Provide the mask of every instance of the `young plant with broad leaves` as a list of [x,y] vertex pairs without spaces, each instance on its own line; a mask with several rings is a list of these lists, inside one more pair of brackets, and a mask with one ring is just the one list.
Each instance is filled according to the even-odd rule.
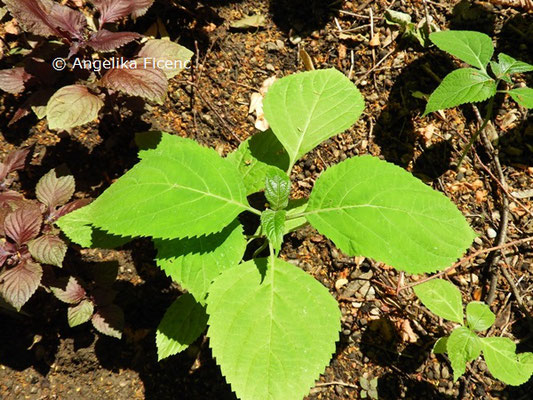
[[[136,96],[148,101],[162,103],[166,96],[169,80],[187,66],[193,52],[174,42],[161,39],[147,39],[137,32],[116,31],[118,22],[129,16],[135,18],[143,15],[152,4],[154,0],[90,0],[95,14],[88,16],[81,12],[51,0],[4,0],[7,9],[25,31],[43,38],[42,44],[28,41],[28,48],[17,52],[24,55],[22,61],[19,56],[14,56],[15,67],[0,70],[0,90],[16,95],[26,91],[30,94],[25,102],[13,115],[10,125],[33,111],[39,119],[46,117],[50,129],[67,130],[96,120],[107,101],[109,108],[115,106],[121,95]],[[133,41],[143,41],[142,47],[129,58],[118,50]]]
[[[329,168],[317,179],[309,199],[291,199],[290,174],[295,163],[320,143],[352,126],[363,111],[364,101],[356,87],[339,71],[328,69],[295,74],[278,80],[269,90],[264,100],[264,113],[272,129],[252,136],[225,158],[191,140],[159,132],[150,132],[137,135],[140,161],[91,204],[60,219],[57,223],[71,240],[85,242],[95,228],[118,237],[151,237],[157,250],[156,264],[189,293],[181,295],[167,310],[157,330],[156,341],[160,360],[182,351],[207,329],[210,346],[224,376],[241,399],[302,399],[330,360],[339,336],[340,312],[337,303],[324,286],[297,266],[279,257],[285,235],[309,223],[348,255],[373,257],[403,271],[421,273],[443,269],[460,257],[475,236],[462,214],[444,195],[433,190],[401,168],[371,156],[353,157]],[[255,244],[263,240],[268,251],[266,257],[243,259],[248,243]],[[255,235],[244,235],[240,217],[244,213],[256,217]],[[262,190],[266,199],[267,207],[253,208],[247,197]]]
[[[494,48],[491,38],[483,33],[472,31],[450,31],[431,32],[429,38],[439,49],[452,55],[471,66],[455,70],[448,74],[430,96],[425,109],[424,116],[435,111],[455,107],[467,103],[475,103],[489,100],[485,117],[481,126],[473,136],[463,154],[461,161],[479,134],[486,126],[492,118],[495,97],[498,92],[508,94],[519,105],[528,109],[533,108],[533,89],[526,86],[515,85],[512,79],[514,75],[533,71],[533,65],[515,59],[504,53],[498,53],[498,61],[493,61]],[[498,90],[501,85],[502,89]]]
[[483,332],[490,328],[495,322],[495,316],[488,305],[474,300],[466,305],[466,324],[464,317],[462,299],[460,290],[450,282],[440,279],[434,279],[414,287],[415,293],[423,304],[436,315],[440,317],[458,324],[452,331],[450,335],[438,339],[433,348],[435,354],[447,354],[452,366],[455,381],[465,373],[467,363],[476,360],[482,353],[490,373],[496,378],[509,385],[520,385],[528,381],[533,373],[533,352],[516,353],[516,345],[509,337],[486,336],[481,338],[477,332]]

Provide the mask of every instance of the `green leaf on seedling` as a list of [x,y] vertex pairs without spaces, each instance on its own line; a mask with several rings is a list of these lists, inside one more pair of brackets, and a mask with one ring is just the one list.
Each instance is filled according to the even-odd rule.
[[114,183],[92,203],[92,224],[113,234],[124,236],[150,236],[163,239],[191,237],[218,232],[228,225],[240,213],[248,208],[245,189],[236,167],[213,150],[199,145],[191,140],[163,134],[163,139],[155,150],[146,151],[142,160]]
[[431,112],[443,109],[450,108],[466,103],[478,102],[483,101],[495,95],[497,87],[495,81],[485,72],[471,68],[462,68],[451,72],[444,78],[440,84],[430,96],[424,114],[424,116]]
[[467,31],[450,30],[446,31],[434,32],[430,34],[430,39],[439,49],[447,52],[452,55],[473,66],[483,70],[485,68],[492,57],[494,50],[491,38],[483,33],[472,31]]
[[495,314],[491,311],[489,306],[481,302],[470,302],[466,308],[466,317],[468,325],[470,328],[476,331],[482,331],[488,329],[495,321]]
[[158,251],[156,261],[159,267],[169,276],[192,294],[199,303],[204,303],[206,294],[213,279],[226,269],[237,265],[241,260],[246,247],[246,241],[239,221],[235,220],[220,232],[200,237],[168,240],[154,239],[155,247]]
[[529,109],[533,108],[533,89],[528,87],[524,87],[520,88],[513,89],[508,91],[509,95],[520,105],[524,107]]
[[207,326],[207,316],[204,306],[197,302],[191,294],[184,294],[172,303],[165,313],[157,329],[156,338],[158,361],[170,356],[178,353],[184,350],[197,339]]
[[246,194],[251,194],[260,191],[265,188],[265,180],[267,172],[272,171],[286,171],[289,166],[289,157],[283,146],[270,129],[269,130],[255,134],[240,144],[237,150],[229,154],[226,158],[231,162],[238,167],[246,189]]
[[528,381],[533,373],[533,353],[524,353],[516,354],[516,345],[511,339],[503,337],[487,337],[480,339],[484,356],[488,369],[494,377],[510,385],[517,386],[522,384]]
[[103,248],[110,249],[118,247],[130,241],[132,237],[125,237],[112,235],[92,226],[91,208],[93,204],[90,204],[65,215],[58,219],[55,223],[71,241],[83,247],[90,248]]
[[474,360],[480,355],[481,349],[481,342],[477,335],[469,329],[465,327],[458,327],[452,332],[447,341],[446,347],[449,359],[450,359],[454,375],[454,382],[466,371],[466,363]]
[[499,69],[500,73],[509,74],[529,72],[533,71],[533,65],[520,61],[519,61],[508,55],[503,53],[499,53],[498,56],[499,63],[498,61]]
[[304,213],[307,207],[308,201],[304,198],[301,199],[289,200],[289,205],[288,203],[285,225],[285,230],[284,234],[292,232],[308,224],[307,220],[305,216],[301,216],[294,218],[291,217]]
[[435,343],[433,347],[433,353],[436,354],[442,354],[446,353],[447,349],[447,346],[448,336],[444,337],[442,337],[438,339]]
[[403,169],[372,156],[361,156],[348,159],[326,170],[317,180],[310,196],[309,203],[304,215],[312,226],[329,238],[343,251],[350,256],[360,256],[371,257],[399,269],[412,273],[430,272],[447,267],[459,258],[469,246],[475,235],[463,216],[446,196],[432,189]]
[[337,303],[324,286],[300,269],[279,259],[268,265],[266,259],[257,259],[226,270],[212,284],[207,301],[210,346],[223,374],[239,398],[259,400],[301,400],[328,363],[334,350],[340,327],[340,313]]
[[265,182],[265,196],[270,205],[273,210],[280,210],[287,207],[291,188],[291,183],[289,177],[283,172],[279,170],[271,170],[267,172]]
[[512,80],[510,74],[506,73],[503,69],[502,65],[499,63],[494,61],[490,61],[491,70],[496,77],[497,79],[501,79],[510,84],[512,84]]
[[422,303],[431,311],[438,316],[448,320],[463,324],[463,314],[461,293],[457,287],[450,282],[440,279],[434,279],[416,286],[413,288],[415,293]]
[[358,119],[364,108],[364,101],[359,91],[345,75],[334,69],[325,69],[293,74],[275,82],[268,91],[264,100],[264,115],[274,133],[288,152],[292,166],[301,157],[323,141],[347,129]]
[[281,249],[281,245],[283,241],[283,237],[285,230],[285,224],[286,210],[280,210],[276,211],[269,209],[267,209],[262,212],[261,217],[261,226],[263,231],[266,235],[269,241],[272,245],[275,251],[279,251]]

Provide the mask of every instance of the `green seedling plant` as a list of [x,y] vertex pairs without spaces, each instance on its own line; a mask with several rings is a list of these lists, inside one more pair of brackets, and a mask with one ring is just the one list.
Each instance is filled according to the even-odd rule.
[[[445,77],[429,98],[423,116],[435,111],[455,107],[467,103],[475,103],[489,100],[485,116],[479,129],[475,132],[463,153],[459,165],[480,133],[492,119],[495,95],[499,92],[508,94],[519,105],[529,109],[533,108],[533,89],[528,87],[518,87],[509,89],[507,85],[513,85],[513,75],[533,71],[533,65],[515,59],[504,53],[498,53],[498,61],[493,61],[494,48],[491,38],[483,33],[472,31],[455,31],[451,30],[430,33],[429,38],[439,49],[452,55],[471,66],[454,70]],[[504,89],[497,89],[504,84]],[[490,64],[490,73],[488,68]]]
[[496,378],[509,385],[520,385],[528,381],[533,373],[533,353],[527,352],[517,354],[515,342],[506,337],[489,336],[481,337],[477,334],[488,329],[495,323],[495,316],[488,305],[477,301],[469,302],[466,306],[466,323],[464,317],[462,299],[460,290],[454,284],[442,279],[434,279],[414,287],[414,291],[420,300],[428,309],[441,318],[460,324],[454,328],[450,335],[438,339],[433,348],[434,354],[442,354],[447,353],[452,367],[455,382],[465,372],[467,363],[476,360],[482,352],[490,373]]
[[[295,74],[278,80],[269,90],[264,100],[264,112],[271,129],[252,136],[226,157],[191,140],[160,132],[148,132],[137,135],[140,161],[91,204],[60,219],[57,224],[72,241],[90,244],[93,230],[97,229],[113,238],[151,237],[157,251],[156,264],[186,291],[167,310],[157,330],[156,339],[159,359],[181,352],[197,339],[206,329],[210,346],[223,374],[239,398],[246,400],[302,399],[329,362],[339,336],[341,313],[335,300],[324,286],[297,266],[287,262],[280,255],[285,234],[310,224],[349,256],[368,256],[410,273],[424,273],[446,268],[465,252],[475,236],[462,214],[444,195],[432,189],[399,167],[368,155],[350,158],[325,170],[316,181],[308,199],[291,199],[291,172],[296,162],[325,140],[344,131],[354,124],[364,109],[364,101],[359,91],[346,76],[333,68]],[[257,226],[256,234],[244,235],[242,221],[255,216]],[[248,201],[248,195],[263,191],[266,204],[254,208]],[[257,257],[243,259],[247,246],[255,245]],[[257,241],[264,241],[265,257],[257,246]]]

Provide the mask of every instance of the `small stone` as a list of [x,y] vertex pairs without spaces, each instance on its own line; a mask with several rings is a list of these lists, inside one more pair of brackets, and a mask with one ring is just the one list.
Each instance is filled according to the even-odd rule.
[[275,68],[272,64],[268,63],[267,65],[266,63],[266,69],[270,71],[275,72]]
[[345,278],[340,278],[342,279],[338,279],[335,283],[335,287],[338,291],[340,289],[347,284],[348,284],[348,280]]
[[441,377],[444,379],[448,379],[450,376],[449,371],[447,366],[443,366],[441,370]]
[[494,229],[490,228],[488,228],[487,231],[487,236],[492,239],[496,238],[497,234],[497,233]]

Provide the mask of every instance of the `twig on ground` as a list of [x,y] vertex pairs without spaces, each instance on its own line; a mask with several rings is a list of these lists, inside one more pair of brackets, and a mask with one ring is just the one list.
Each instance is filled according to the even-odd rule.
[[332,382],[318,383],[314,386],[317,387],[334,386],[338,385],[339,386],[349,387],[350,388],[357,389],[360,387],[356,385],[355,385],[340,381],[330,381]]
[[[460,260],[444,270],[429,277],[420,280],[410,284],[400,287],[400,292],[426,282],[447,274],[454,269],[460,266],[482,254],[489,253],[498,250],[510,247],[531,241],[533,241],[533,236],[519,239],[486,249],[481,249]],[[389,288],[387,289],[394,291],[394,288]]]
[[389,56],[395,52],[395,49],[392,49],[380,60],[370,69],[365,72],[355,83],[358,84],[364,79],[371,73],[376,70],[377,67],[385,61]]
[[[506,242],[509,217],[509,200],[506,180],[499,160],[498,151],[492,145],[486,134],[486,129],[494,129],[491,124],[491,128],[486,127],[480,130],[480,136],[486,151],[492,159],[499,181],[504,191],[501,196],[501,205],[499,229],[495,245],[499,246]],[[497,266],[501,258],[500,252],[494,254],[490,257],[487,270],[491,276],[489,290],[486,297],[486,303],[490,305],[494,301],[498,281],[500,274],[500,268]],[[484,120],[481,116],[477,107],[472,105],[475,114],[479,124],[483,127]]]
[[240,138],[236,135],[225,120],[211,103],[208,99],[206,99],[199,89],[197,84],[196,83],[191,81],[187,81],[187,83],[194,87],[196,87],[196,93],[198,96],[204,103],[215,115],[226,131],[235,139],[240,143],[242,142]]

